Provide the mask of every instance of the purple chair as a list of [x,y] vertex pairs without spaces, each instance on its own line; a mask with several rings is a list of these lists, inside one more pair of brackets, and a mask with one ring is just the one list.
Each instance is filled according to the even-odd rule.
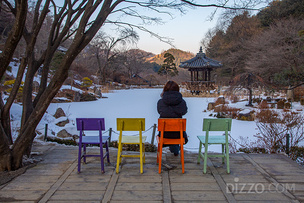
[[[107,162],[110,163],[109,154],[108,144],[109,140],[109,136],[102,136],[102,131],[106,130],[105,129],[105,123],[104,118],[76,118],[77,130],[81,131],[80,132],[79,141],[78,146],[79,144],[78,161],[78,173],[80,173],[81,165],[81,159],[83,158],[85,164],[86,162],[86,157],[100,157],[101,161],[101,170],[103,174],[105,172],[104,167],[104,158],[107,157]],[[86,154],[86,146],[88,145],[99,145],[100,149],[100,155]],[[88,136],[84,134],[84,131],[98,131],[100,135],[96,136]],[[105,155],[103,152],[103,148],[105,145],[106,151]],[[82,153],[82,149],[83,147],[83,151]]]

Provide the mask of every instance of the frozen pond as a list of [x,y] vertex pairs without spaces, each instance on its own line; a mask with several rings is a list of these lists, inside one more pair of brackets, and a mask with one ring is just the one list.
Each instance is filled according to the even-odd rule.
[[[162,89],[131,89],[129,90],[118,90],[111,93],[102,94],[109,98],[103,98],[96,101],[86,102],[62,103],[51,104],[48,110],[48,115],[53,115],[57,108],[61,107],[66,113],[68,118],[74,122],[70,123],[66,127],[75,134],[78,134],[75,127],[75,119],[78,117],[100,117],[105,118],[106,125],[106,129],[112,128],[114,132],[112,135],[112,140],[117,140],[118,135],[116,133],[116,118],[146,118],[146,131],[144,135],[148,136],[147,141],[151,142],[152,134],[152,125],[157,124],[157,120],[159,116],[156,105],[162,91]],[[207,118],[212,112],[208,111],[204,112],[207,108],[208,103],[214,101],[214,98],[209,98],[187,97],[185,98],[188,108],[188,113],[183,117],[187,119],[187,133],[189,137],[189,141],[184,147],[189,151],[198,151],[198,141],[197,136],[203,134],[202,129],[202,122],[203,118]],[[254,140],[254,136],[257,132],[255,122],[249,121],[241,121],[233,119],[232,126],[231,136],[236,139],[237,139],[241,136],[249,140]],[[51,124],[50,117],[46,116],[45,117],[40,124],[42,128],[46,120],[49,124],[49,128],[53,128],[54,133],[60,131],[60,127]],[[220,146],[211,146],[210,151],[220,151]],[[240,105],[245,106],[241,102]]]

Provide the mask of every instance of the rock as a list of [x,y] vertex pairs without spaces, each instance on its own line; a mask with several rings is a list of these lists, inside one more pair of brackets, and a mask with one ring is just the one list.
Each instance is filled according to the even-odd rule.
[[101,90],[98,88],[96,88],[94,92],[100,99],[102,96]]
[[285,102],[282,100],[281,100],[277,102],[277,109],[284,109]]
[[65,117],[66,115],[63,110],[62,108],[58,108],[56,111],[56,113],[54,115],[55,118]]
[[58,122],[58,123],[55,124],[60,127],[63,127],[70,122],[69,121],[67,118],[66,120]]
[[225,105],[221,104],[220,105],[216,105],[214,108],[214,111],[217,112],[222,112]]
[[75,102],[80,102],[81,96],[82,95],[78,92],[75,92],[74,101]]
[[225,104],[225,99],[222,95],[220,98],[219,96],[215,103],[218,105],[219,104]]
[[62,130],[57,133],[57,137],[64,138],[70,138],[74,136],[72,135],[65,130],[64,128],[63,130]]
[[254,111],[246,110],[243,111],[238,114],[238,119],[241,120],[249,121],[253,121],[254,119],[253,115]]
[[80,97],[80,101],[94,101],[98,99],[92,94],[88,93],[83,93],[85,94],[81,94]]
[[215,103],[213,102],[212,102],[208,103],[207,111],[208,109],[209,111],[214,109],[215,107]]
[[284,108],[287,109],[291,109],[291,103],[290,102],[286,102],[284,105]]
[[294,96],[294,91],[292,89],[288,89],[286,94],[287,100],[290,100],[288,99],[293,100]]

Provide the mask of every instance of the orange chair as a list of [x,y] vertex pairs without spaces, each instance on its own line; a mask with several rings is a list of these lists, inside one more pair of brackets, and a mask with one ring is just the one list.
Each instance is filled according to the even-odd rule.
[[[159,165],[159,173],[161,173],[162,153],[163,144],[164,145],[172,145],[179,144],[180,146],[180,151],[182,167],[182,173],[184,173],[184,150],[183,146],[185,142],[184,138],[183,137],[183,132],[186,131],[186,119],[178,118],[161,118],[159,119],[158,120],[158,130],[161,134],[158,145],[157,158],[157,162]],[[174,139],[164,138],[164,132],[167,131],[179,131],[180,133],[180,139]]]

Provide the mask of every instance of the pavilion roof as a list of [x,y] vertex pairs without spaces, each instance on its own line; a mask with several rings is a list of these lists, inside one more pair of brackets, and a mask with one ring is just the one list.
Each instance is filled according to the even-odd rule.
[[220,67],[222,66],[221,62],[215,60],[210,58],[206,57],[205,53],[202,52],[202,47],[200,47],[200,50],[195,57],[189,60],[182,62],[181,63],[179,67],[187,69],[192,68],[205,68]]

